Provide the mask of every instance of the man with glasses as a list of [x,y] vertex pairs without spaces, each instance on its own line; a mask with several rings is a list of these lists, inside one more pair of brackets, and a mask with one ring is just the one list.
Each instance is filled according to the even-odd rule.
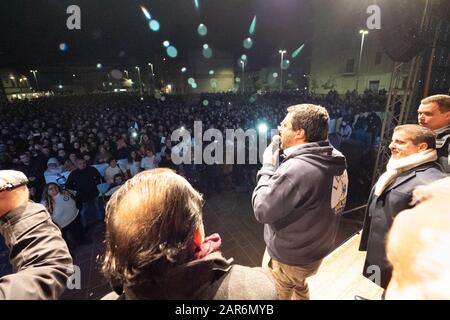
[[[256,219],[264,225],[264,237],[267,248],[265,260],[276,282],[280,299],[309,299],[309,291],[306,278],[316,273],[323,259],[333,248],[338,228],[339,216],[345,207],[348,181],[345,157],[331,146],[327,139],[329,115],[325,108],[309,103],[288,107],[288,113],[279,127],[280,136],[275,136],[263,155],[263,166],[257,175],[258,182],[253,194],[252,202]],[[284,159],[278,166],[279,142],[283,151]]]

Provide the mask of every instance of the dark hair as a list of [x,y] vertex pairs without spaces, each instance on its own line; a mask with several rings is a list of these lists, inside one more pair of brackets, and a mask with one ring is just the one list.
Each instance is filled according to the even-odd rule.
[[301,104],[297,105],[291,106],[286,110],[293,115],[291,121],[292,129],[296,131],[303,129],[305,132],[306,142],[314,142],[318,141],[327,140],[328,134],[328,125],[329,117],[328,113],[326,109],[318,105],[310,104]]
[[405,124],[407,125],[402,125],[395,127],[394,131],[400,130],[408,133],[411,135],[413,144],[417,145],[421,143],[426,143],[429,149],[436,149],[436,134],[431,130],[425,127],[419,125],[413,124]]
[[62,189],[61,186],[56,183],[52,182],[50,182],[44,186],[42,197],[42,198],[47,209],[50,214],[53,214],[54,206],[54,201],[52,197],[48,194],[48,188],[52,185],[56,186],[58,189],[59,193],[61,193],[66,196],[68,196],[74,200],[75,202],[75,195],[70,191],[66,189]]
[[203,203],[201,195],[191,186],[187,180],[168,169],[155,169],[142,172],[126,182],[120,189],[113,194],[106,207],[106,253],[103,263],[102,270],[107,279],[112,283],[131,286],[150,281],[157,281],[169,271],[172,267],[192,260],[194,256],[194,233],[202,224],[201,208]]
[[130,150],[129,154],[128,152],[128,158],[127,156],[128,163],[133,163],[133,160],[131,154],[133,152],[135,152],[136,155],[135,160],[137,161],[141,161],[141,157],[139,153],[135,150]]
[[433,95],[425,98],[421,100],[421,104],[427,104],[435,102],[438,106],[439,110],[443,113],[444,112],[450,112],[450,95],[438,94],[437,95]]

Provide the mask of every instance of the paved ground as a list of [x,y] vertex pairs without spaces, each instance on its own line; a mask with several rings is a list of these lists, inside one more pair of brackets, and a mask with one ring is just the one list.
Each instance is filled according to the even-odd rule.
[[[205,230],[207,234],[218,232],[223,239],[222,250],[226,258],[233,257],[236,263],[249,266],[260,266],[265,247],[263,239],[263,226],[256,222],[252,211],[250,194],[232,191],[225,191],[206,200],[204,211]],[[74,263],[81,268],[81,290],[66,290],[61,299],[99,299],[111,290],[100,272],[98,259],[105,253],[103,243],[105,230],[104,225],[98,225],[90,231],[90,235],[93,240],[92,244],[77,248],[74,254]],[[338,236],[336,243],[336,247],[357,232],[361,228],[361,223],[350,219],[342,219]],[[8,253],[0,250],[0,276],[11,272],[8,260]]]

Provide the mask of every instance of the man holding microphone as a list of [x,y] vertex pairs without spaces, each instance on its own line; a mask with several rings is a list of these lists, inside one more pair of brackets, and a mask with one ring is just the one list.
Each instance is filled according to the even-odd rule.
[[[333,249],[339,224],[339,216],[344,209],[346,202],[348,182],[345,157],[331,146],[327,139],[329,115],[324,107],[310,104],[303,104],[288,107],[288,113],[279,128],[280,136],[274,136],[272,142],[265,150],[263,156],[263,166],[257,175],[258,182],[252,197],[254,213],[257,221],[264,224],[264,237],[267,248],[264,260],[276,281],[279,298],[296,300],[309,299],[309,289],[305,280],[316,273],[324,257]],[[278,158],[280,150],[278,146],[280,142],[285,158],[279,165]]]

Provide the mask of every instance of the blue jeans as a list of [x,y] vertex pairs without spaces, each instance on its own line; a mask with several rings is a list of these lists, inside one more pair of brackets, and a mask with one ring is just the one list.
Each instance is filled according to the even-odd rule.
[[91,224],[95,223],[95,221],[103,221],[104,219],[104,214],[99,205],[99,198],[95,198],[89,201],[83,202],[82,203],[82,207],[80,211],[80,214],[81,222],[84,228],[85,228]]

